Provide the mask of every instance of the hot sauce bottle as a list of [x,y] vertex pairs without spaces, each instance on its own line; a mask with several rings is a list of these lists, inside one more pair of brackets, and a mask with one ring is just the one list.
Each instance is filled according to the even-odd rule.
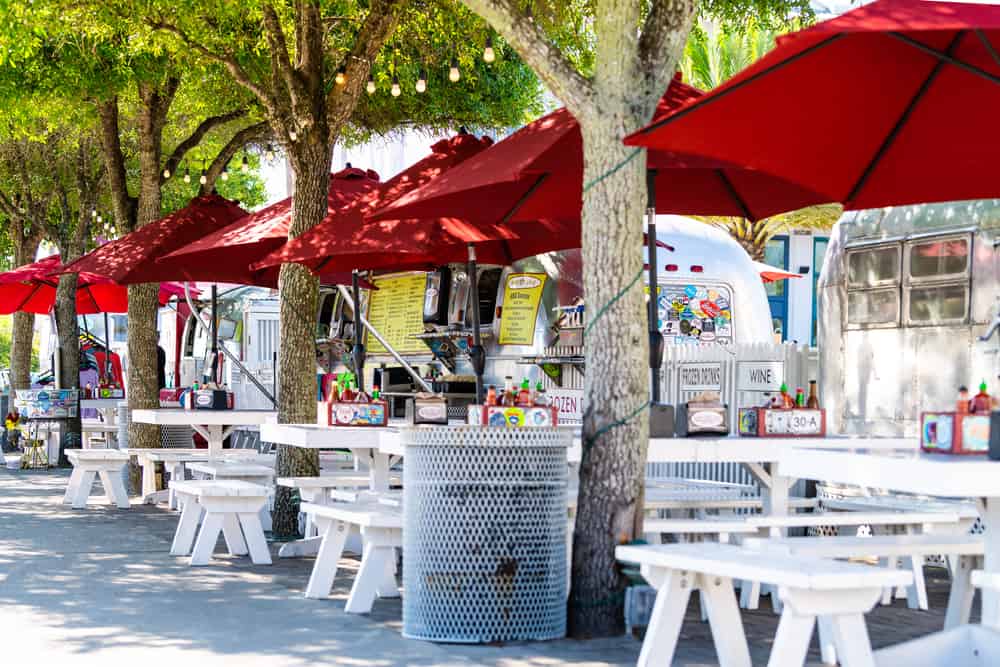
[[974,413],[985,414],[991,412],[992,402],[991,398],[987,391],[987,385],[985,381],[982,381],[979,387],[979,393],[972,398],[971,411]]

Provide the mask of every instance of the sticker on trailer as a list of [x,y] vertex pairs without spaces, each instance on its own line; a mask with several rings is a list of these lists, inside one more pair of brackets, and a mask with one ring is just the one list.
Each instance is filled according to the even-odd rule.
[[[731,325],[731,291],[722,285],[710,287],[694,284],[674,285],[661,285],[661,299],[669,305],[661,315],[660,328],[666,340],[678,343],[716,342],[722,344],[731,344],[733,332]],[[682,320],[679,333],[677,327],[668,324],[678,318]],[[705,337],[705,333],[713,334]]]
[[583,391],[575,389],[547,389],[546,394],[550,404],[558,409],[558,413],[559,421],[568,420],[573,420],[582,421],[583,407]]

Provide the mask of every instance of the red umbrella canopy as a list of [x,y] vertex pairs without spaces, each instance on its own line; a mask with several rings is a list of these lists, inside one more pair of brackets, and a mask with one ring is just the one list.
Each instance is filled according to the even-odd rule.
[[215,194],[195,198],[185,207],[174,212],[159,220],[148,224],[114,241],[107,243],[65,267],[63,272],[87,272],[109,277],[114,282],[125,285],[141,283],[189,279],[184,274],[167,265],[159,265],[153,260],[186,245],[245,216],[246,212],[235,203]]
[[[288,198],[249,215],[222,229],[173,252],[159,262],[180,271],[190,279],[208,281],[277,286],[278,267],[266,271],[252,271],[250,265],[287,243],[292,214],[292,198]],[[361,196],[378,187],[378,175],[374,172],[350,167],[331,175],[328,197],[328,220],[337,215]],[[345,275],[330,276],[331,282],[350,283],[350,277]]]
[[[460,219],[432,217],[428,218],[366,222],[366,215],[437,178],[486,149],[493,142],[463,134],[435,143],[432,153],[359,199],[339,215],[327,219],[322,224],[291,241],[256,264],[254,268],[263,269],[285,262],[300,262],[320,273],[330,270],[399,270],[420,268],[467,260],[467,243],[476,243],[480,262],[507,264],[529,243],[544,244],[544,238],[524,239],[491,225],[474,225]],[[524,248],[531,254],[544,251],[531,252],[533,247]]]
[[[47,314],[55,304],[58,278],[55,274],[66,272],[57,254],[4,273],[0,274],[0,314],[8,314],[19,311],[40,314]],[[106,277],[90,273],[79,273],[76,304],[78,314],[93,314],[107,312],[120,313],[127,312],[128,301],[127,288]],[[171,283],[162,283],[160,289],[160,305],[165,304],[171,297],[182,293],[182,287]]]
[[[462,219],[512,223],[548,219],[573,223],[578,245],[583,186],[583,144],[579,125],[567,109],[560,109],[525,126],[509,137],[438,179],[382,208],[370,219],[386,219],[406,216],[427,217],[446,214]],[[657,211],[663,213],[742,216],[755,219],[829,200],[795,184],[757,171],[740,168],[725,162],[667,152],[650,152],[647,158],[648,168],[657,170],[655,179]],[[657,114],[664,115],[703,94],[675,78],[658,105]]]
[[997,197],[1000,189],[995,170],[1000,138],[995,128],[1000,101],[1000,5],[915,0],[878,0],[782,39],[774,50],[720,87],[627,137],[626,144],[702,155],[752,167],[792,179],[854,209],[927,202]]

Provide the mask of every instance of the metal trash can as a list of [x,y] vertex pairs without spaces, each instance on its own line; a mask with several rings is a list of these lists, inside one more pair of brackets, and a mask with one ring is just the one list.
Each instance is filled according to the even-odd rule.
[[409,638],[458,643],[556,639],[566,635],[566,610],[567,450],[573,441],[571,429],[535,428],[512,429],[472,426],[403,428],[400,439],[405,449],[403,559],[403,635]]

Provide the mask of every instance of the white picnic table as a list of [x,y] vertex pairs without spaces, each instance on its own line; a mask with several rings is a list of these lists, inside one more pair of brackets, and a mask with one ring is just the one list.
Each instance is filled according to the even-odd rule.
[[105,428],[95,428],[94,425],[86,421],[83,424],[83,431],[100,432],[105,432],[117,441],[117,422],[118,408],[119,404],[124,402],[124,399],[118,398],[91,398],[80,400],[80,409],[94,409],[99,411],[104,422]]
[[[780,463],[784,473],[805,478],[935,496],[976,499],[985,529],[984,570],[988,573],[1000,573],[1000,461],[992,461],[980,456],[956,456],[896,450],[840,451],[829,449],[796,449],[783,452]],[[983,592],[983,623],[995,627],[999,621],[997,592],[985,588]]]
[[259,426],[276,420],[277,412],[268,410],[189,410],[179,408],[135,409],[130,415],[133,422],[161,425],[190,425],[192,429],[208,441],[208,452],[211,457],[219,457],[222,453],[223,440],[229,436],[233,429],[239,426]]
[[[167,490],[157,491],[155,475],[157,463],[162,463],[173,479],[183,479],[186,464],[197,462],[205,462],[212,459],[208,449],[188,448],[129,448],[121,451],[135,457],[141,469],[141,493],[144,504],[154,504],[167,498],[171,509],[177,509],[172,496]],[[231,458],[242,460],[254,459],[258,456],[255,450],[232,449],[223,451],[222,456],[227,459]]]

